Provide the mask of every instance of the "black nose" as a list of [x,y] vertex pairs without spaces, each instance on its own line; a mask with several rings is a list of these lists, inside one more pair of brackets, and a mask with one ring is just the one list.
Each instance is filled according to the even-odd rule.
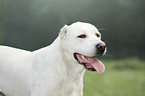
[[106,45],[102,43],[96,45],[97,49],[97,55],[103,55],[104,51],[105,51]]

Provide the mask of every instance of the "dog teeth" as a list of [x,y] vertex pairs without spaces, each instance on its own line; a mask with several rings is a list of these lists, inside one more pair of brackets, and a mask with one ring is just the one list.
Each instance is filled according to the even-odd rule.
[[88,58],[86,56],[85,59],[86,60],[89,62]]
[[88,63],[89,63],[89,61],[87,57],[81,55],[81,58]]
[[82,59],[85,60],[85,57],[81,55]]

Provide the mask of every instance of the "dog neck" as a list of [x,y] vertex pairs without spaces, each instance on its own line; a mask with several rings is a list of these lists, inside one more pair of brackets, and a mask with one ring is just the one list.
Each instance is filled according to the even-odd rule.
[[[62,96],[82,96],[83,94],[83,77],[85,70],[82,66],[75,61],[73,55],[65,51],[61,45],[61,41],[60,39],[62,38],[58,37],[54,42],[53,44],[55,47],[53,48],[56,48],[55,44],[56,42],[57,48],[61,48],[60,49],[61,50],[60,55],[62,55],[58,58],[61,58],[62,62],[66,68],[65,69],[66,71],[64,75],[66,75],[64,81],[63,86],[65,86],[61,88],[65,88],[63,90]],[[56,50],[57,51],[59,49]],[[59,43],[59,46],[58,45]]]
[[64,83],[63,85],[65,89],[64,90],[63,88],[64,92],[65,95],[61,95],[64,96],[83,96],[83,78],[85,70],[84,70],[82,66],[77,64],[74,62],[68,62],[68,60],[64,60],[64,62],[66,66],[66,80],[65,78]]
[[[47,62],[47,58],[50,60],[60,61],[53,64],[52,65],[57,67],[56,69],[59,69],[58,71],[62,72],[63,71],[62,77],[63,77],[62,91],[61,96],[82,96],[83,92],[83,77],[85,70],[81,65],[76,63],[73,59],[73,57],[69,54],[68,54],[62,49],[60,44],[61,44],[60,42],[60,38],[58,37],[51,45],[40,49],[40,50],[37,50],[37,52],[38,56],[40,56],[39,52],[42,55],[46,55],[44,56],[42,56],[46,58],[46,60]],[[37,68],[41,68],[42,65],[38,65]],[[51,58],[50,55],[47,57],[47,56],[47,54],[53,54],[51,56]],[[36,57],[39,59],[42,57],[40,57]],[[49,65],[44,65],[47,66],[51,66]],[[61,69],[63,70],[60,71],[60,69]],[[40,52],[38,51],[42,51]],[[42,59],[44,59],[43,57]],[[56,71],[58,70],[54,70]],[[48,61],[49,62],[51,61]],[[64,68],[61,68],[62,67]]]
[[[65,87],[63,96],[82,96],[83,94],[83,78],[85,70],[82,66],[75,61],[72,55],[72,54],[67,53],[66,50],[63,49],[63,47],[59,48],[61,49],[61,57],[65,65],[66,69],[66,79],[64,81],[63,87],[64,89]],[[61,46],[61,42],[60,41],[60,46]],[[59,41],[61,40],[57,40]]]

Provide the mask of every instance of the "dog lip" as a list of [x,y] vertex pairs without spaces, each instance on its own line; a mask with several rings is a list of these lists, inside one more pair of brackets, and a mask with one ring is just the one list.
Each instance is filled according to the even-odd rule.
[[88,71],[95,72],[96,71],[93,67],[92,65],[92,68],[88,68],[87,65],[88,64],[91,66],[89,63],[89,60],[88,63],[83,63],[79,62],[78,58],[77,58],[76,54],[78,54],[85,57],[89,58],[93,58],[97,56],[89,57],[85,56],[78,53],[74,53],[74,57],[78,63],[84,66],[84,68],[88,70]]
[[[76,53],[74,53],[74,57],[76,57],[75,60],[77,58],[76,55],[77,54],[81,55],[88,58],[92,58],[97,57],[97,56],[87,56],[82,54]],[[101,56],[103,56],[102,54]],[[99,54],[98,56],[99,57]]]

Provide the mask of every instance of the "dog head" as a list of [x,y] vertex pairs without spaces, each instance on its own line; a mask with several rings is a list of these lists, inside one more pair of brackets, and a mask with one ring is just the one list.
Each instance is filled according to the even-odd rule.
[[101,35],[98,30],[94,25],[87,23],[77,22],[70,25],[71,26],[66,25],[62,28],[60,33],[61,43],[63,49],[65,53],[71,55],[66,57],[71,57],[72,59],[73,60],[78,63],[83,65],[87,70],[92,71],[98,71],[100,74],[104,72],[105,68],[104,64],[96,57],[105,55],[106,51],[106,47],[105,43],[101,40]]

